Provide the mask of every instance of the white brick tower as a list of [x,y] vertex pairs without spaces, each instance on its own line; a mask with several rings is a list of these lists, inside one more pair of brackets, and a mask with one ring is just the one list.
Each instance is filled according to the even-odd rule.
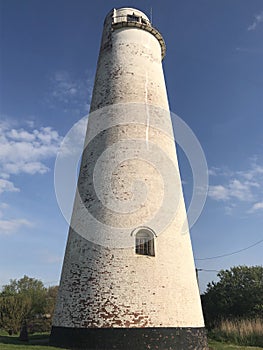
[[189,233],[186,223],[186,215],[162,65],[162,59],[165,54],[165,43],[160,33],[152,25],[143,12],[132,8],[112,9],[106,17],[99,56],[85,143],[80,170],[77,192],[74,205],[51,336],[51,344],[70,348],[134,350],[153,349],[207,349],[206,337]]

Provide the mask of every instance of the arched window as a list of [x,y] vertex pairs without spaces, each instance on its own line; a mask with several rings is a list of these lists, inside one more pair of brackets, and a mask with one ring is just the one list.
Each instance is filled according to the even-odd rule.
[[136,254],[152,256],[155,256],[154,247],[154,237],[153,233],[149,230],[145,229],[138,230],[135,236],[135,250]]

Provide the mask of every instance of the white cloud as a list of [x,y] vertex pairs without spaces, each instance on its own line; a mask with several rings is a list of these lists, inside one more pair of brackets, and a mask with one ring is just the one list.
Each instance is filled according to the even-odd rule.
[[211,167],[208,171],[208,175],[211,176],[216,176],[218,174],[219,168],[213,167]]
[[248,180],[252,180],[256,178],[261,175],[263,175],[263,166],[258,164],[257,163],[256,159],[255,161],[253,161],[251,166],[250,169],[249,169],[245,171],[238,171],[237,174],[242,177]]
[[208,196],[216,200],[225,200],[229,199],[228,189],[221,185],[216,185],[218,186],[209,186]]
[[212,166],[208,171],[209,176],[225,176],[230,177],[234,175],[234,172],[229,169],[225,167],[223,167],[221,168]]
[[10,131],[6,133],[6,137],[7,135],[10,139],[22,141],[29,141],[29,142],[34,140],[35,139],[35,135],[26,131],[22,129],[21,130],[11,129]]
[[9,208],[9,204],[8,204],[4,202],[0,203],[0,209],[5,209]]
[[236,179],[232,180],[231,180],[228,186],[228,188],[229,196],[232,197],[239,199],[241,201],[248,201],[252,200],[253,196],[252,192],[251,191],[251,184],[248,182],[241,182],[240,180]]
[[230,214],[237,209],[237,204],[242,202],[244,205],[248,205],[251,207],[251,203],[255,203],[247,212],[252,213],[261,208],[261,205],[263,197],[263,167],[256,156],[251,161],[249,168],[245,170],[232,171],[232,170],[226,168],[220,169],[221,168],[212,167],[210,171],[210,178],[213,183],[210,185],[208,195],[211,199],[224,202],[225,204],[226,213]]
[[20,229],[23,227],[33,227],[33,223],[29,221],[26,219],[21,218],[15,219],[7,219],[3,217],[5,216],[4,214],[6,213],[2,212],[6,209],[9,208],[9,205],[5,203],[3,203],[0,205],[0,209],[4,209],[3,210],[0,210],[0,236],[3,235],[9,235],[15,233]]
[[49,171],[49,168],[40,162],[20,162],[18,163],[10,163],[6,164],[4,168],[7,173],[12,174],[26,173],[32,175],[37,174],[35,173],[44,174]]
[[255,186],[254,182],[252,184],[247,181],[245,182],[241,182],[240,180],[234,179],[229,181],[229,183],[225,186],[221,185],[211,186],[210,185],[208,195],[212,198],[216,200],[227,200],[231,198],[231,197],[237,199],[241,201],[250,201],[253,199],[253,195],[251,191],[251,186]]
[[25,219],[12,219],[10,220],[0,220],[0,235],[3,234],[7,235],[15,232],[21,228],[22,227],[32,227],[33,225],[34,224]]
[[0,124],[0,175],[1,179],[0,188],[0,192],[7,191],[13,192],[17,190],[11,182],[6,180],[12,175],[24,173],[33,175],[38,173],[43,174],[50,170],[44,162],[56,155],[62,139],[59,135],[58,132],[50,127],[41,127],[41,128],[28,131],[22,128],[14,128],[6,122]]
[[254,17],[254,22],[250,25],[249,26],[247,29],[249,30],[247,31],[255,30],[258,26],[259,24],[263,22],[263,10],[261,13],[254,16],[255,18]]
[[248,210],[248,213],[253,213],[260,210],[263,210],[263,202],[260,202],[256,203],[252,206],[250,210]]
[[19,192],[19,188],[15,187],[13,183],[12,182],[5,179],[0,179],[0,194],[4,192]]

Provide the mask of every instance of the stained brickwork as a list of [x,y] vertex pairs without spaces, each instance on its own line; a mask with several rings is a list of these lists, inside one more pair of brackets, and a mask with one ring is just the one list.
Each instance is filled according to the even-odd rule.
[[[200,313],[198,297],[192,293],[193,283],[190,279],[192,275],[191,266],[185,267],[184,258],[192,258],[187,252],[181,262],[174,262],[171,252],[180,257],[182,248],[186,244],[180,240],[177,248],[170,242],[156,239],[156,257],[151,257],[136,255],[134,249],[110,249],[92,244],[72,231],[69,237],[55,318],[53,324],[57,326],[76,327],[166,327],[179,326],[177,327],[204,325],[198,318]],[[167,257],[162,258],[162,254]],[[189,239],[185,236],[185,240]]]

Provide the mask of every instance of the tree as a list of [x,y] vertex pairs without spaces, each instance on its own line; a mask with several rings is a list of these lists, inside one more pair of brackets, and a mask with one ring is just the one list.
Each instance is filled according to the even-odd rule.
[[203,308],[206,321],[208,325],[212,325],[220,319],[229,318],[246,317],[244,318],[255,317],[263,317],[263,266],[254,266],[250,267],[246,266],[231,267],[230,270],[222,270],[218,273],[219,281],[215,282],[209,283],[206,291],[202,297]]
[[0,295],[0,327],[10,332],[16,333],[24,326],[29,323],[32,329],[36,329],[45,331],[50,329],[51,323],[51,318],[53,313],[56,297],[57,287],[53,287],[45,288],[42,281],[26,276],[18,280],[10,280],[9,284],[4,286]]
[[12,295],[6,296],[0,296],[0,327],[6,330],[10,335],[14,333],[18,333],[28,313],[31,308],[31,303],[30,299],[26,297],[26,298],[19,295],[16,296]]
[[54,312],[55,306],[58,290],[58,286],[52,286],[47,289],[47,296],[46,294],[47,301],[46,305],[45,312],[47,316],[50,315],[50,319],[53,316]]
[[24,277],[18,280],[15,279],[11,280],[9,284],[4,286],[1,293],[3,297],[10,296],[14,296],[14,297],[18,296],[23,299],[30,299],[30,306],[27,310],[25,317],[27,320],[35,316],[35,315],[44,313],[44,311],[46,304],[46,290],[44,286],[42,281],[29,277],[25,275]]

